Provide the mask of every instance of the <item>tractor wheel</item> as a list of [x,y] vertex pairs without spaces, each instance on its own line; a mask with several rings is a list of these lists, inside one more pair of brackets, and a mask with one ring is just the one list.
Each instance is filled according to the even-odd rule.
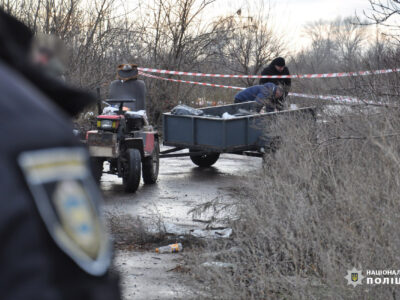
[[[218,159],[220,155],[220,153],[209,153],[199,156],[194,155],[190,155],[190,158],[194,164],[198,165],[200,167],[209,167],[213,165]],[[192,153],[198,152],[198,150],[196,150],[190,149],[189,152]]]
[[140,182],[141,174],[141,155],[138,149],[127,149],[123,156],[123,160],[122,164],[123,168],[123,175],[122,173],[123,184],[125,192],[135,192],[138,188]]
[[146,157],[143,161],[142,170],[143,180],[145,184],[153,184],[157,181],[159,170],[159,144],[157,140],[155,140],[154,145],[154,150],[152,155],[148,157]]
[[90,160],[92,171],[93,176],[96,182],[96,183],[100,183],[101,175],[102,177],[104,159],[99,157],[91,157]]

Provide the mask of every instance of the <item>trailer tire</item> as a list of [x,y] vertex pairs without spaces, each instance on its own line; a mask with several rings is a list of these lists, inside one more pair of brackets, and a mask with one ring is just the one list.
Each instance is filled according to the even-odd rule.
[[101,175],[102,177],[104,159],[99,157],[91,157],[90,160],[91,167],[92,171],[93,177],[98,184],[100,183]]
[[124,159],[123,166],[124,169],[122,174],[123,184],[125,192],[135,192],[138,188],[140,183],[141,173],[141,155],[139,149],[127,149],[124,155]]
[[143,180],[145,184],[152,184],[156,183],[158,177],[159,171],[159,150],[160,152],[159,144],[158,140],[155,140],[153,153],[151,156],[144,158],[142,165],[142,172]]
[[[190,155],[190,158],[194,164],[198,165],[200,167],[209,167],[211,166],[219,159],[220,153],[209,153],[199,156],[194,155]],[[196,150],[190,149],[189,152],[192,153],[198,152],[198,150]]]

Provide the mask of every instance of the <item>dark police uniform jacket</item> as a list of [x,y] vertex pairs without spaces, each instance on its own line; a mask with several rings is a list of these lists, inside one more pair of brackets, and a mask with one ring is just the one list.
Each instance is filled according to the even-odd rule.
[[69,117],[77,112],[93,98],[88,95],[67,87],[62,83],[47,77],[29,65],[26,53],[27,40],[32,36],[22,24],[0,11],[0,94],[0,187],[0,299],[100,299],[120,299],[117,276],[109,271],[111,256],[110,244],[99,216],[98,202],[100,195],[89,171],[88,153],[73,135]]

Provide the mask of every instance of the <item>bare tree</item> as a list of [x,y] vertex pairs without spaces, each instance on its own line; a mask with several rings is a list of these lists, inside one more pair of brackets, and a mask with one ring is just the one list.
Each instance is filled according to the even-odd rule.
[[[63,40],[69,55],[66,65],[66,74],[69,82],[87,88],[92,88],[109,82],[113,77],[115,65],[120,61],[120,57],[130,50],[127,46],[140,33],[134,30],[132,23],[125,18],[128,12],[121,12],[118,0],[95,0],[87,3],[80,0],[27,0],[22,2],[15,0],[1,0],[0,6],[8,12],[15,16],[29,26],[35,33],[52,34]],[[135,9],[131,8],[130,13]]]
[[359,23],[363,25],[379,24],[387,28],[388,30],[382,33],[389,36],[396,41],[400,42],[398,36],[400,29],[400,24],[396,23],[395,18],[400,15],[400,0],[368,0],[370,4],[371,10],[369,13],[364,11],[364,15],[367,19],[367,21],[363,21],[359,20]]
[[337,45],[337,51],[338,59],[341,63],[341,65],[346,67],[350,70],[354,70],[358,67],[360,62],[360,58],[362,54],[363,47],[366,43],[366,41],[368,36],[366,28],[355,24],[356,18],[352,17],[348,17],[343,19],[339,18],[334,21],[333,26],[334,35],[334,39]]
[[[285,55],[285,44],[276,33],[269,14],[271,10],[265,8],[263,2],[259,0],[257,7],[257,11],[255,11],[248,6],[240,9],[232,16],[226,19],[225,24],[230,30],[226,32],[226,36],[217,43],[220,64],[223,68],[235,74],[243,74],[250,75],[260,73],[263,67],[276,56]],[[249,87],[254,84],[255,79],[245,79],[240,82]]]
[[[142,8],[140,15],[140,25],[144,34],[141,37],[140,41],[143,47],[143,51],[138,59],[141,63],[165,69],[200,71],[201,67],[214,55],[212,47],[217,41],[225,29],[221,24],[223,22],[207,22],[204,18],[203,14],[206,8],[212,4],[216,0],[182,0],[176,1],[168,0],[166,1],[154,0]],[[148,87],[149,92],[148,103],[153,113],[153,118],[157,123],[160,119],[161,113],[179,102],[189,103],[190,94],[193,92],[193,87],[176,83],[172,83],[160,81],[148,80]]]

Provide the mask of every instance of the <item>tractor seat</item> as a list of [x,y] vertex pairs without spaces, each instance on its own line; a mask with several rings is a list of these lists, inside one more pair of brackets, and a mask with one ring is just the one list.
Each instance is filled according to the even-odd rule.
[[138,111],[146,109],[145,104],[145,98],[146,90],[144,82],[141,80],[130,80],[126,81],[116,80],[110,83],[109,96],[112,99],[136,99],[136,102],[132,103],[127,103],[123,106],[129,107],[133,111]]

